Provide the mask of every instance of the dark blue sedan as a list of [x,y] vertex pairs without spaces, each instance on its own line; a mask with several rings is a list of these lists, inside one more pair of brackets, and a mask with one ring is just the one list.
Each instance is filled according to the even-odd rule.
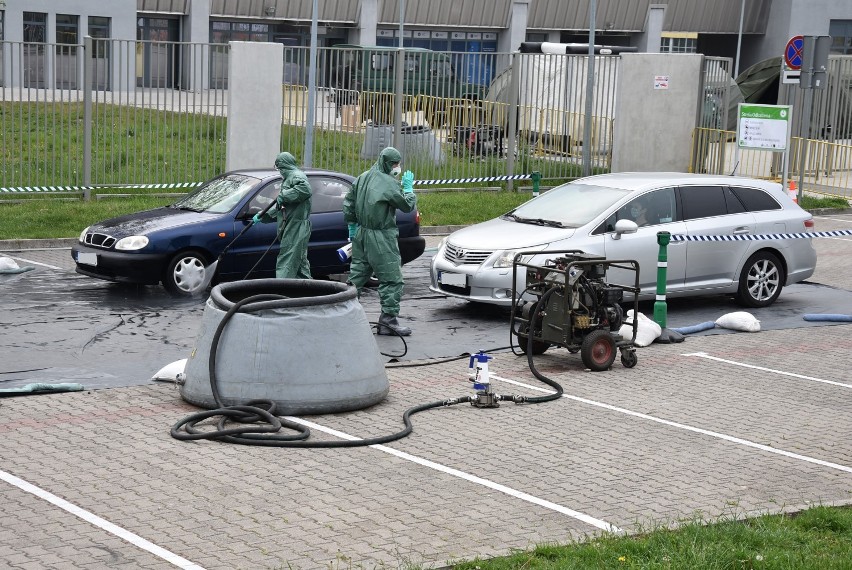
[[[205,285],[205,270],[250,223],[253,216],[274,201],[280,189],[281,177],[276,169],[256,169],[228,172],[209,181],[172,205],[109,219],[85,228],[72,251],[77,273],[111,281],[145,284],[162,283],[167,290],[178,295],[198,294]],[[352,176],[332,171],[305,169],[312,188],[311,235],[308,254],[313,278],[322,278],[348,271],[348,264],[340,261],[336,250],[347,243],[347,226],[343,219],[342,203],[354,180]],[[216,266],[216,282],[275,276],[275,261],[278,253],[277,224],[256,224],[247,230],[230,248]],[[425,240],[419,233],[419,214],[416,209],[409,213],[397,212],[400,251],[403,264],[420,257],[425,248]]]

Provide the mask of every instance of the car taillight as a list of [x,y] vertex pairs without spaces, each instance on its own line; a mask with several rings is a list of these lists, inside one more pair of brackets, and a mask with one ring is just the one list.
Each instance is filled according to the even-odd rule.
[[814,226],[814,222],[812,218],[804,220],[804,226],[807,232],[808,231],[813,230]]

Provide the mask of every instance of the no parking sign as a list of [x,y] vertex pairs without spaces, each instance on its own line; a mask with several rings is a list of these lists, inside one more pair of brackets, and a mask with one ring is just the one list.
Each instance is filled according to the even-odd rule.
[[803,56],[804,38],[802,35],[798,35],[791,38],[787,43],[784,53],[784,60],[787,67],[792,70],[800,70],[803,62]]

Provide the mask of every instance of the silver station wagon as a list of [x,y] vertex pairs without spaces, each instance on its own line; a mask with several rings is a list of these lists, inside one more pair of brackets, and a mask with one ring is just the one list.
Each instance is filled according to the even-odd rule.
[[[810,232],[813,228],[812,216],[796,204],[777,183],[742,177],[673,173],[645,172],[598,175],[584,178],[554,188],[495,219],[458,230],[443,240],[431,263],[431,291],[476,302],[511,305],[514,255],[527,251],[575,249],[613,259],[631,259],[639,262],[640,300],[655,298],[659,249],[656,233],[663,231],[688,238],[668,245],[667,296],[673,297],[732,293],[744,307],[765,307],[775,302],[784,286],[807,279],[815,271],[816,255],[810,238],[771,237],[775,234]],[[623,270],[611,269],[606,278],[611,283],[633,286],[636,274]],[[523,272],[519,270],[517,291],[524,291]],[[544,263],[546,253],[528,259],[533,263]],[[719,236],[693,242],[692,236]]]

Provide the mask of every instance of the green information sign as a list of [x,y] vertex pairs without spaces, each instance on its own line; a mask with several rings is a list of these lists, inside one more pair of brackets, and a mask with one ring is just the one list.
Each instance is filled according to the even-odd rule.
[[738,148],[777,151],[786,151],[788,146],[790,117],[790,106],[740,104],[738,111],[737,134]]

